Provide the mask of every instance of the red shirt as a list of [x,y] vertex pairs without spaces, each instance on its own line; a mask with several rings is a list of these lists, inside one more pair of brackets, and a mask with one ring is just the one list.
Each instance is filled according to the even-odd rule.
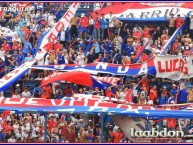
[[75,133],[75,132],[71,130],[71,132],[68,132],[67,135],[67,139],[70,143],[74,143],[75,141],[75,136],[76,138]]
[[88,24],[88,18],[86,17],[81,17],[80,19],[80,23],[81,27],[86,27]]
[[150,98],[153,102],[156,97],[157,99],[157,90],[152,88],[150,91]]
[[141,52],[143,48],[144,47],[139,45],[135,47],[136,51],[137,51],[135,56],[138,57]]
[[67,126],[62,126],[60,127],[61,131],[61,135],[64,135],[66,138],[67,130]]
[[43,48],[48,52],[50,52],[53,48],[53,44],[54,43],[50,42],[46,44]]
[[177,120],[172,118],[169,118],[167,119],[168,127],[173,128],[175,129],[176,127]]
[[67,87],[66,89],[65,87],[65,95],[68,95],[72,93],[72,88]]
[[10,130],[14,130],[14,128],[12,126],[6,125],[4,129],[5,134],[6,133]]
[[184,22],[185,21],[181,18],[176,18],[176,28],[179,28]]
[[58,43],[54,45],[54,49],[56,53],[58,52],[61,47],[61,45],[62,44]]
[[143,37],[146,38],[147,38],[148,34],[150,29],[149,28],[145,28],[143,32]]
[[49,95],[51,95],[52,91],[52,88],[49,86],[45,86],[42,88],[42,92],[46,91],[48,94]]
[[54,121],[52,120],[48,120],[48,129],[51,133],[52,126],[53,128]]
[[141,84],[142,82],[142,86],[146,86],[146,90],[147,90],[151,89],[149,87],[149,83],[147,79],[143,80],[142,80]]
[[12,50],[20,50],[21,47],[20,44],[16,43],[15,42],[12,46]]
[[113,93],[112,92],[107,90],[106,92],[106,96],[109,97],[113,97]]
[[113,132],[112,135],[114,138],[113,144],[114,143],[119,143],[119,133],[117,132]]
[[173,47],[173,54],[175,54],[177,50],[178,46],[179,48],[179,43],[174,43],[172,49]]
[[7,43],[3,43],[2,45],[3,49],[5,52],[9,50],[10,49],[10,45]]
[[142,62],[147,61],[149,58],[149,56],[145,54],[146,55],[142,55],[141,58]]
[[126,101],[129,101],[127,102],[132,103],[133,102],[132,97],[133,92],[132,89],[129,89],[126,94]]
[[29,34],[29,30],[26,26],[23,31],[24,31],[25,37],[26,38],[28,38]]
[[138,31],[133,33],[133,37],[137,39],[134,39],[138,41],[142,38],[142,33],[141,33]]
[[95,20],[95,28],[100,28],[100,17],[96,17]]
[[166,41],[166,35],[162,35],[161,38],[162,44],[164,41],[165,39]]

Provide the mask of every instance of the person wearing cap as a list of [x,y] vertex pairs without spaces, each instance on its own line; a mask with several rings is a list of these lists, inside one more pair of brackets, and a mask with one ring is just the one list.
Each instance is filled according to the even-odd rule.
[[163,86],[162,94],[163,92],[165,96],[168,96],[168,91],[166,86]]
[[175,25],[174,13],[173,15],[172,13],[170,18],[165,17],[165,19],[169,21],[169,26],[168,35],[171,36],[172,36],[172,35],[175,31],[176,30]]
[[170,93],[176,97],[177,91],[177,89],[176,84],[172,84],[171,92]]
[[86,40],[87,36],[87,30],[88,22],[88,18],[84,15],[86,14],[82,13],[81,16],[79,23],[79,25],[81,29],[81,31],[80,36],[81,40]]
[[92,93],[93,95],[97,95],[101,96],[101,91],[100,93],[99,87],[95,87],[95,89]]
[[13,96],[11,97],[14,98],[21,98],[21,95],[19,94],[19,90],[15,90],[15,92]]
[[[178,14],[176,20],[175,18],[176,29],[177,29],[182,25],[184,24],[184,20],[180,17],[180,14]],[[182,30],[180,33],[181,37],[182,35]]]
[[29,92],[27,87],[25,87],[23,93],[22,91],[22,96],[21,94],[22,98],[30,98],[31,97],[31,93]]
[[135,64],[136,62],[135,54],[136,53],[132,52],[130,54],[130,64]]

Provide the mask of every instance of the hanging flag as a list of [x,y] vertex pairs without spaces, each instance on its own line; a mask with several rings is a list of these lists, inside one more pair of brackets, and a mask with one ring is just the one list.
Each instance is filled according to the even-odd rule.
[[16,82],[18,80],[28,71],[29,67],[31,67],[36,61],[37,60],[33,60],[29,62],[27,62],[23,64],[19,67],[14,70],[6,75],[0,79],[0,92],[4,91],[6,89],[11,86],[12,86],[12,84]]
[[[65,31],[68,27],[69,23],[70,20],[73,16],[78,8],[79,4],[80,3],[73,3],[66,13],[64,15],[54,26],[51,30],[42,37],[41,38],[38,45],[39,47],[36,49],[42,49],[42,55],[45,55],[47,52],[45,48],[45,47],[49,42],[48,43],[48,38],[50,38],[52,42],[56,42],[55,41],[57,38],[57,36],[63,26],[65,29]],[[3,91],[9,87],[24,75],[28,70],[36,61],[36,56],[35,59],[33,61],[27,62],[22,65],[8,74],[4,76],[4,77],[0,79],[0,91]]]
[[62,28],[64,27],[64,31],[68,28],[71,18],[73,17],[77,10],[79,6],[79,3],[76,2],[71,5],[71,6],[64,15],[54,26],[45,36],[41,43],[40,48],[41,50],[42,48],[42,53],[46,53],[47,52],[46,47],[49,42],[48,41],[49,37],[51,41],[51,43],[53,43],[57,40],[57,36],[61,29]]

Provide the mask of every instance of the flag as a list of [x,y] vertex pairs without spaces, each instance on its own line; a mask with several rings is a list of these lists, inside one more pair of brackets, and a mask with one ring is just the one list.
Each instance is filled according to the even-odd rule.
[[[42,49],[42,55],[45,55],[47,53],[44,47],[48,44],[48,38],[50,38],[53,43],[57,38],[57,36],[62,27],[65,27],[65,31],[68,28],[69,22],[77,10],[79,5],[80,4],[76,2],[71,5],[71,6],[61,19],[59,20],[49,32],[44,35],[44,37],[41,37],[38,46],[40,46],[36,49]],[[24,75],[28,70],[36,61],[36,56],[35,59],[29,62],[27,62],[22,65],[8,74],[4,76],[4,77],[0,79],[0,91],[3,91],[9,87]]]
[[180,32],[183,28],[184,26],[184,24],[182,25],[175,31],[171,37],[167,42],[162,50],[161,49],[160,55],[164,55],[164,52],[168,50],[169,48],[169,47],[176,37]]

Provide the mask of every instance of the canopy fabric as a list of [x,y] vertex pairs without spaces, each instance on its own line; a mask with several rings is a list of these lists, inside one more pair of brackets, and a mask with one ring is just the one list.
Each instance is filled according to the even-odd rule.
[[78,71],[74,71],[72,72],[55,72],[49,76],[43,79],[42,82],[42,86],[44,86],[54,82],[63,81],[69,82],[77,84],[86,86],[93,87],[93,88],[98,87],[102,89],[104,89],[109,86],[111,86],[105,83],[103,83],[90,75],[89,73],[85,72]]
[[[149,117],[158,117],[165,118],[163,117],[169,118],[167,117],[176,118],[187,118],[187,115],[189,118],[193,118],[193,111],[185,109],[186,110],[180,110],[175,107],[176,106],[171,107],[167,107],[155,108],[152,106],[142,106],[130,105],[116,104],[111,102],[107,102],[101,101],[101,102],[89,100],[85,101],[80,101],[60,100],[52,99],[26,98],[0,98],[0,110],[4,111],[5,110],[10,110],[15,111],[15,110],[23,112],[31,111],[32,112],[46,112],[77,113],[91,113],[89,114],[98,113],[104,113],[116,115],[125,115],[135,117],[140,117],[144,118]],[[192,106],[192,104],[183,104],[185,108],[185,106]]]

